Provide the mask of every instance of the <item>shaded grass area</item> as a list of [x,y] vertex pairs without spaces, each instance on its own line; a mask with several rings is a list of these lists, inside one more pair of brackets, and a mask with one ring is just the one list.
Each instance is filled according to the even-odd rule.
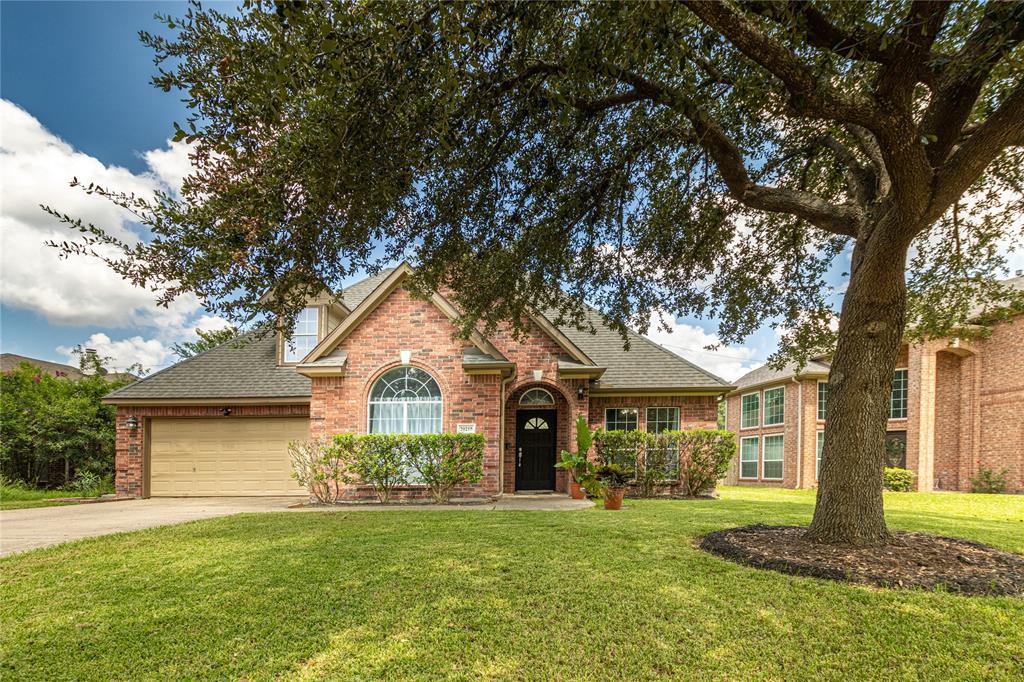
[[[813,492],[723,489],[721,501],[627,501],[623,512],[357,512],[248,514],[89,540],[0,560],[0,677],[14,679],[275,679],[1019,679],[1024,673],[1024,600],[1004,597],[967,598],[951,594],[882,590],[783,575],[733,564],[693,549],[694,539],[712,530],[749,523],[806,524],[813,507]],[[965,537],[1024,554],[1024,497],[894,493],[886,499],[892,526]]]
[[79,496],[82,494],[63,490],[45,490],[35,489],[19,486],[1,486],[0,491],[0,510],[53,506],[68,504],[74,504],[74,502],[61,502],[56,498],[63,498]]

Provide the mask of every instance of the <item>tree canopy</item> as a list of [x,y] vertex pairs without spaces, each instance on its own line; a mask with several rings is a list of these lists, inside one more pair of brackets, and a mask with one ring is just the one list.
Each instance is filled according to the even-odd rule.
[[[1024,105],[1020,66],[1024,7],[1019,3],[498,3],[370,2],[351,4],[246,2],[238,15],[193,7],[181,18],[164,18],[175,37],[141,34],[163,67],[155,85],[183,93],[193,113],[177,135],[193,143],[196,168],[179,197],[163,196],[156,202],[116,194],[154,233],[149,243],[119,244],[98,226],[79,225],[93,243],[66,248],[99,250],[118,270],[141,284],[165,286],[168,298],[184,290],[195,291],[240,325],[267,311],[291,316],[302,303],[287,292],[328,284],[405,255],[420,267],[417,280],[424,289],[450,285],[468,321],[518,319],[526,307],[559,309],[569,320],[579,317],[578,298],[590,301],[618,322],[644,328],[652,310],[718,316],[723,341],[740,340],[768,319],[780,322],[802,349],[828,345],[834,311],[822,276],[833,261],[897,197],[920,193],[913,220],[910,290],[944,300],[943,316],[911,305],[911,320],[942,332],[963,322],[979,295],[995,300],[1008,293],[991,283],[1022,234],[1009,220],[1022,212],[1021,148]],[[274,296],[260,298],[271,281],[281,284]]]
[[172,353],[180,360],[186,359],[236,338],[238,334],[236,328],[228,326],[223,328],[212,330],[194,329],[199,338],[195,341],[189,341],[176,343],[171,346]]

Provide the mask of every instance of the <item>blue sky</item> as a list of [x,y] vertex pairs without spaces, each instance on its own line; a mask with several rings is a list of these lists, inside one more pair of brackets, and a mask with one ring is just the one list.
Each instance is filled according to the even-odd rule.
[[[0,6],[2,78],[0,82],[4,185],[2,287],[0,294],[0,345],[3,351],[58,361],[68,361],[68,350],[79,343],[96,347],[122,367],[137,361],[155,370],[174,361],[168,350],[171,343],[193,337],[193,327],[214,328],[223,322],[205,313],[197,300],[178,301],[168,311],[155,307],[152,293],[132,288],[95,262],[58,260],[54,251],[42,245],[46,239],[68,235],[36,207],[41,203],[129,231],[128,221],[99,200],[92,201],[66,186],[72,176],[141,191],[174,187],[187,167],[185,148],[169,144],[173,121],[184,121],[186,111],[176,95],[154,89],[148,82],[155,71],[151,53],[138,42],[138,30],[160,31],[152,15],[157,12],[181,13],[184,3],[148,2],[3,2]],[[670,334],[652,331],[652,338],[714,372],[731,379],[762,362],[778,341],[773,329],[761,329],[742,346],[725,347],[715,354],[702,349],[716,340],[714,320],[679,319]]]

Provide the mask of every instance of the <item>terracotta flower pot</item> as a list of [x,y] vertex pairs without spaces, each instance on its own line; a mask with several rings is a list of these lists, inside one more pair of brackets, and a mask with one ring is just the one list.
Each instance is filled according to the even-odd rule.
[[581,487],[580,483],[573,481],[570,484],[570,493],[571,499],[580,500],[585,499],[586,496]]
[[604,508],[607,510],[620,510],[622,505],[623,498],[626,491],[625,487],[617,488],[606,487],[604,493]]

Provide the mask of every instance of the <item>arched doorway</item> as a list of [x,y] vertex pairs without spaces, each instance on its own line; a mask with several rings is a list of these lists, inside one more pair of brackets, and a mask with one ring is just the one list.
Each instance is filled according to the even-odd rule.
[[507,421],[507,432],[511,437],[507,439],[504,467],[504,489],[506,493],[518,492],[565,491],[567,487],[565,472],[555,468],[560,450],[568,447],[570,419],[567,399],[558,388],[549,384],[533,382],[516,388],[509,394],[506,405]]

